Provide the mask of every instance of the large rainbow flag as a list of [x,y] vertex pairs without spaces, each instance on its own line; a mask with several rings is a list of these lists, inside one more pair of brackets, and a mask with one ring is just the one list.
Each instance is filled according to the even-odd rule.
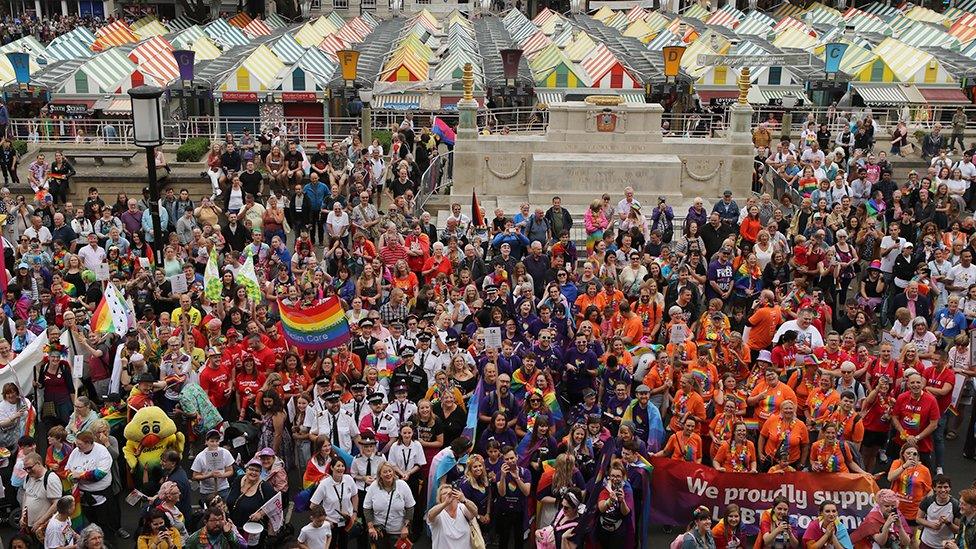
[[114,333],[121,336],[125,334],[130,326],[135,326],[134,316],[131,308],[123,295],[113,283],[109,283],[105,289],[101,302],[94,311],[90,321],[90,327],[93,331],[101,333]]
[[279,300],[278,305],[284,336],[288,342],[297,347],[306,350],[322,350],[337,347],[347,342],[350,338],[350,331],[348,323],[340,302],[336,295],[309,307],[303,307],[288,305]]

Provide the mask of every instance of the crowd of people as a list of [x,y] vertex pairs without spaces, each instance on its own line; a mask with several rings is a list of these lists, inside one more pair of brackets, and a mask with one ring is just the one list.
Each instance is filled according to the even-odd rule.
[[[91,187],[83,204],[70,202],[70,166],[57,154],[33,197],[0,192],[7,278],[0,318],[0,374],[47,338],[30,383],[2,385],[0,445],[10,453],[1,471],[7,504],[20,503],[22,529],[9,546],[96,549],[106,546],[230,548],[253,541],[289,547],[395,547],[425,539],[435,547],[649,547],[650,459],[675,459],[740,473],[810,472],[873,475],[884,488],[858,529],[847,530],[829,501],[803,530],[784,499],[763,512],[758,534],[742,531],[741,510],[731,505],[715,525],[711,509],[697,509],[673,546],[731,548],[755,541],[756,547],[976,548],[976,496],[964,471],[947,471],[947,441],[963,438],[963,457],[973,459],[971,332],[976,316],[971,148],[956,159],[944,150],[932,156],[930,173],[897,173],[882,151],[820,144],[816,136],[778,142],[768,158],[773,192],[737,202],[729,190],[712,205],[697,197],[681,221],[664,198],[637,196],[631,187],[595,198],[580,218],[559,200],[491,213],[456,202],[441,222],[416,206],[421,175],[440,153],[434,134],[409,115],[395,130],[391,144],[362,143],[358,135],[313,147],[291,138],[229,134],[214,143],[205,165],[214,192],[197,200],[185,189],[165,188],[159,207],[162,236],[154,232],[149,190],[108,203]],[[280,305],[310,307],[335,296],[343,305],[350,340],[328,352],[290,345],[279,320]],[[92,316],[118,290],[135,313],[121,334],[93,329]],[[123,505],[140,516],[137,533],[123,529]],[[280,494],[288,513],[282,522],[266,504]],[[855,134],[871,121],[855,119]]]

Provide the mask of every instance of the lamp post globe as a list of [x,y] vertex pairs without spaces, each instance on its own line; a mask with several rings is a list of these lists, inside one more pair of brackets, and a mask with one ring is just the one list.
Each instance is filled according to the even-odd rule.
[[163,144],[163,130],[162,107],[161,103],[163,90],[153,86],[138,86],[129,90],[132,108],[133,141],[135,145],[145,148],[148,177],[148,186],[150,190],[150,211],[153,229],[152,240],[152,246],[157,258],[161,256],[164,234],[162,230],[159,209],[160,190],[158,184],[156,174],[155,149]]

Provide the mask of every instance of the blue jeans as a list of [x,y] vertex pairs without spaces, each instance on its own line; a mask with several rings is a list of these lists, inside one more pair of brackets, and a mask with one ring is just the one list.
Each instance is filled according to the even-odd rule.
[[941,468],[943,465],[945,446],[945,436],[948,420],[951,414],[947,409],[940,418],[936,429],[933,434],[934,450],[934,464],[936,468]]

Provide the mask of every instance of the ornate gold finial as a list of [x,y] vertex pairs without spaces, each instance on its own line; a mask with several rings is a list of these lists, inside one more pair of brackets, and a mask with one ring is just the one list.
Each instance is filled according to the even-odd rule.
[[473,67],[472,63],[466,63],[463,68],[462,82],[463,86],[464,100],[473,100],[473,90],[474,84]]
[[738,104],[744,105],[748,103],[747,97],[751,84],[750,73],[748,67],[743,67],[740,74],[738,83],[739,91]]

